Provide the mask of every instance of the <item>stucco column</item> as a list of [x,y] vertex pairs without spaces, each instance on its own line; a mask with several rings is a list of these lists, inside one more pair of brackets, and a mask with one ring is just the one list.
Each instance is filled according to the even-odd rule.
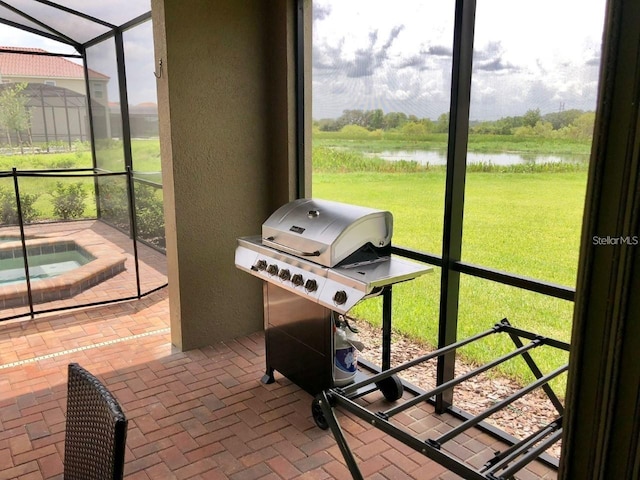
[[258,234],[262,223],[277,206],[295,198],[295,117],[293,69],[293,2],[250,0],[152,0],[156,62],[162,61],[162,76],[157,80],[166,227],[172,342],[183,351],[263,329],[262,282],[234,268],[234,253],[237,237]]

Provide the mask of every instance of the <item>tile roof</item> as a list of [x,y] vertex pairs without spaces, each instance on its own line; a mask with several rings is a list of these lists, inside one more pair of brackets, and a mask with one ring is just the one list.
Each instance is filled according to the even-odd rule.
[[[55,78],[84,78],[84,72],[82,66],[62,57],[32,54],[25,54],[5,53],[1,51],[4,49],[16,50],[28,52],[48,53],[44,50],[39,48],[9,47],[0,47],[0,75]],[[95,79],[103,79],[108,80],[109,76],[103,74],[89,69],[89,77]]]

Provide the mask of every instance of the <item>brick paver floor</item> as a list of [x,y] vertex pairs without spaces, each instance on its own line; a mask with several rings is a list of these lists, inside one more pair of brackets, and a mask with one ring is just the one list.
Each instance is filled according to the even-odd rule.
[[[178,352],[170,343],[167,291],[161,290],[140,300],[40,316],[35,319],[0,323],[0,479],[62,479],[66,396],[66,369],[69,362],[77,362],[100,378],[119,400],[129,420],[126,454],[125,478],[130,480],[193,479],[350,479],[341,454],[330,432],[317,428],[311,416],[311,396],[281,376],[270,386],[259,382],[264,368],[264,342],[262,332],[188,352]],[[365,477],[369,479],[453,479],[458,477],[364,422],[339,411],[338,417]],[[497,442],[484,433],[476,432],[465,436],[451,448],[468,459],[490,454]],[[408,427],[415,430],[434,429],[454,420],[447,415],[436,416],[425,405],[423,412],[407,418]],[[555,474],[541,465],[533,464],[519,478],[555,478]]]

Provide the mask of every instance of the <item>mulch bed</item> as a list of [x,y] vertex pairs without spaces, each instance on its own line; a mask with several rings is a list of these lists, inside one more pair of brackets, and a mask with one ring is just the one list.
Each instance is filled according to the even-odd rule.
[[[557,411],[551,402],[542,391],[535,390],[487,418],[485,422],[493,425],[516,438],[521,439],[551,422],[557,417]],[[456,386],[454,392],[454,405],[467,413],[478,414],[523,387],[511,378],[482,373]],[[392,336],[391,365],[395,366],[433,351],[430,346],[417,343],[402,335],[395,332]],[[357,320],[349,321],[359,329],[359,338],[366,347],[364,351],[360,352],[360,356],[376,364],[380,364],[382,348],[380,331],[365,321]],[[436,372],[435,359],[406,370],[401,375],[403,379],[426,391],[433,389],[436,384]],[[456,376],[460,376],[478,366],[456,359]],[[557,442],[546,452],[556,458],[560,456],[561,442]]]

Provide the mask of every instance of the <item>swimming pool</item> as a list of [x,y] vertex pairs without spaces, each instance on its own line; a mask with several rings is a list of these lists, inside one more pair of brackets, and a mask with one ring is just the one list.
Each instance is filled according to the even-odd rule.
[[[53,278],[73,270],[86,264],[95,259],[95,258],[86,253],[81,250],[69,250],[71,251],[31,255],[28,256],[29,275],[31,283],[32,282],[48,278]],[[0,259],[0,285],[10,285],[26,281],[26,274],[24,264],[23,257],[11,258]]]
[[21,240],[21,238],[20,236],[10,235],[0,235],[0,244],[12,242]]
[[[125,264],[127,257],[121,253],[103,245],[84,241],[80,238],[72,240],[67,237],[28,238],[25,245],[28,260],[31,292],[31,300],[34,304],[70,298],[126,270]],[[18,241],[6,241],[0,244],[0,308],[12,308],[29,305],[29,298],[25,274],[23,245]]]

